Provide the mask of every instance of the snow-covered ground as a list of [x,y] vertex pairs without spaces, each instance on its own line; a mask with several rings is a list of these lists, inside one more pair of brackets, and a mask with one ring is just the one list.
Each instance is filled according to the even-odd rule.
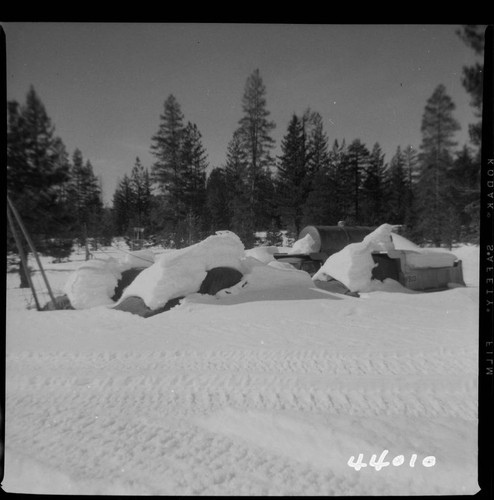
[[[429,293],[408,293],[400,286],[375,287],[358,298],[330,293],[286,280],[275,281],[273,268],[263,285],[260,271],[250,290],[215,297],[192,294],[177,307],[146,319],[102,305],[88,309],[41,312],[25,307],[33,302],[28,290],[20,290],[18,274],[7,273],[5,471],[2,487],[5,491],[60,494],[197,495],[448,495],[477,493],[478,247],[472,245],[452,249],[462,261],[467,287]],[[69,277],[85,257],[81,251],[69,263],[53,264],[44,258],[46,272],[56,295],[62,294]],[[95,252],[95,257],[123,259],[118,249]],[[381,457],[387,467],[371,466]],[[41,284],[39,273],[34,273],[35,284]]]

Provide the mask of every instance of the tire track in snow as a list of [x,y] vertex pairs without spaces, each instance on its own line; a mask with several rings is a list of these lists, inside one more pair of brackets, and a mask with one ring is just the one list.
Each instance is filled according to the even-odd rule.
[[79,368],[102,369],[109,372],[128,369],[132,373],[140,369],[147,372],[155,370],[161,373],[180,370],[195,371],[231,371],[244,370],[253,372],[308,373],[325,373],[333,375],[342,375],[355,373],[383,375],[394,374],[411,374],[418,373],[429,375],[464,372],[476,374],[477,348],[465,349],[462,357],[458,356],[457,351],[440,348],[425,352],[379,353],[333,353],[326,351],[283,351],[279,350],[239,351],[158,352],[126,353],[47,353],[25,352],[7,356],[9,369],[15,370],[17,366],[21,370],[29,363],[39,374],[46,370],[52,371],[55,366],[59,369],[72,369],[76,364]]
[[275,412],[361,418],[382,417],[459,418],[476,421],[476,353],[473,348],[461,358],[444,348],[433,351],[382,354],[320,351],[257,350],[259,351],[103,353],[45,353],[23,352],[7,356],[6,413],[6,446],[44,457],[46,465],[66,472],[76,483],[90,477],[99,480],[111,477],[115,485],[133,484],[136,489],[145,487],[157,494],[316,494],[367,494],[364,477],[325,469],[318,470],[291,457],[198,426],[195,420],[229,409],[239,412]]

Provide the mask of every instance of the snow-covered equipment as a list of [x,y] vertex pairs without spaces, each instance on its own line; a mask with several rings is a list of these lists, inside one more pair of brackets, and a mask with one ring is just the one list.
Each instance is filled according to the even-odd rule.
[[[198,291],[199,294],[215,295],[220,291],[231,287],[237,284],[241,281],[243,276],[241,272],[236,269],[228,267],[215,267],[208,271],[205,278],[202,282]],[[155,309],[149,308],[141,297],[129,295],[125,298],[113,308],[117,310],[129,312],[146,318],[169,310],[180,303],[184,296],[175,297],[169,300],[162,306]]]
[[387,278],[392,278],[411,290],[424,291],[440,290],[455,286],[466,286],[463,277],[462,261],[456,258],[453,253],[439,249],[425,249],[418,247],[418,250],[391,249],[386,252],[376,252],[372,254],[374,261],[378,264],[373,271],[373,277],[382,281]]
[[[352,292],[364,291],[370,279],[381,280],[392,279],[409,289],[419,291],[441,290],[454,286],[466,286],[463,279],[462,262],[452,253],[440,248],[421,248],[394,231],[398,228],[385,223],[381,227],[349,226],[339,224],[335,226],[307,226],[302,229],[290,253],[273,254],[278,261],[291,263],[294,267],[310,272],[316,285],[328,289],[335,281],[345,286]],[[326,270],[321,269],[326,266]]]

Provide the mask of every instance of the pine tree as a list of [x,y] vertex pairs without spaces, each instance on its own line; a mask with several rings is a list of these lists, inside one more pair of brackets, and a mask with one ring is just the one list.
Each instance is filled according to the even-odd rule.
[[258,185],[266,178],[262,173],[271,168],[273,161],[270,152],[274,145],[274,141],[270,134],[275,127],[275,123],[268,119],[270,113],[267,109],[266,90],[258,68],[248,78],[246,83],[242,102],[243,116],[239,122],[239,137],[247,165],[247,187],[249,199],[249,209],[251,221],[248,223],[253,227],[256,223],[255,217],[259,212],[257,206],[262,198]]
[[[63,185],[67,182],[69,169],[64,147],[60,138],[55,135],[55,128],[33,86],[31,86],[26,96],[26,102],[22,106],[14,100],[7,104],[8,115],[7,136],[7,187],[9,196],[16,207],[35,244],[40,246],[50,238],[59,236],[66,230],[64,224],[59,222],[66,215],[63,202]],[[22,287],[28,287],[25,270],[20,270]]]
[[[369,165],[369,158],[370,154],[366,146],[359,139],[355,139],[348,147],[343,164],[343,175],[346,183],[348,179],[348,186],[343,186],[344,188],[342,192],[345,204],[345,206],[353,206],[346,215],[346,217],[350,223],[360,224],[362,217],[360,203],[363,174]],[[340,183],[340,186],[344,184]]]
[[135,195],[130,178],[126,173],[122,179],[118,184],[113,196],[113,212],[115,228],[119,236],[120,235],[126,235],[130,234],[130,228],[134,217]]
[[81,227],[83,223],[84,193],[83,194],[84,188],[84,161],[82,153],[77,147],[73,153],[72,157],[71,178],[71,184],[69,187],[70,196],[72,200],[74,212],[75,212],[78,226]]
[[305,131],[302,123],[298,116],[293,114],[288,127],[287,132],[281,143],[281,149],[282,153],[277,166],[276,187],[276,198],[278,210],[282,225],[292,231],[298,234],[301,228],[303,213],[303,206],[306,200],[305,191],[305,180],[307,172]]
[[365,225],[372,226],[382,224],[388,216],[385,209],[385,168],[384,155],[380,146],[376,142],[369,156],[368,164],[364,172],[364,176],[361,189],[362,207],[360,221]]
[[[469,125],[469,133],[472,144],[476,146],[480,146],[481,140],[481,126],[483,94],[483,64],[477,61],[471,66],[463,66],[463,73],[462,84],[471,97],[471,105],[474,107],[476,116],[480,121],[475,124]],[[485,25],[464,25],[461,30],[457,30],[458,35],[467,45],[473,49],[476,55],[482,56],[484,51],[484,39]]]
[[254,233],[255,229],[254,224],[254,219],[251,215],[251,200],[248,185],[248,162],[246,153],[242,146],[241,131],[237,129],[229,143],[227,149],[227,156],[225,166],[225,180],[228,187],[227,197],[228,203],[230,225],[230,229],[238,235],[246,247],[250,247],[255,242]]
[[347,217],[347,213],[350,209],[345,208],[345,203],[349,203],[346,191],[346,187],[351,186],[351,180],[348,176],[348,170],[345,165],[346,151],[346,146],[344,140],[340,146],[337,140],[335,140],[331,149],[327,153],[327,159],[321,163],[321,166],[314,175],[310,192],[304,207],[304,224],[332,225]]
[[386,171],[385,176],[386,208],[387,214],[387,222],[394,224],[405,224],[408,218],[409,213],[411,209],[411,192],[409,172],[407,166],[407,159],[405,153],[402,151],[399,145]]
[[[313,183],[315,177],[324,182],[324,178],[329,162],[327,139],[323,129],[322,119],[319,113],[307,109],[301,117],[294,114],[290,122],[281,146],[282,152],[278,162],[276,184],[278,212],[281,217],[282,222],[298,234],[302,226],[310,215],[311,211],[316,208],[313,204],[315,196],[308,205],[308,199],[311,192],[315,187]],[[319,171],[325,171],[319,176]]]
[[179,104],[175,97],[171,94],[164,103],[164,112],[160,116],[160,123],[158,132],[152,137],[151,152],[156,157],[156,161],[152,167],[152,179],[157,185],[162,194],[164,194],[169,210],[173,215],[175,223],[180,219],[180,204],[182,195],[181,176],[181,150],[184,127],[183,123],[184,117]]
[[406,173],[410,189],[413,193],[414,187],[418,183],[419,174],[418,163],[418,159],[416,150],[413,146],[409,145],[404,149],[403,153],[405,164]]
[[129,188],[132,193],[131,199],[132,201],[132,209],[134,213],[132,220],[138,227],[147,226],[150,213],[151,203],[151,185],[149,172],[141,163],[139,157],[136,157],[135,163],[132,169],[129,182],[130,184]]
[[335,218],[333,203],[335,199],[335,183],[328,168],[321,168],[314,176],[311,190],[303,207],[304,217],[304,225],[330,225]]
[[[465,147],[456,160],[456,169],[464,167],[466,176],[469,180],[464,188],[468,193],[461,197],[464,203],[462,211],[462,219],[463,227],[462,236],[471,241],[478,242],[480,235],[480,185],[481,153],[480,149],[482,134],[483,77],[483,64],[478,61],[471,66],[467,66],[463,68],[462,84],[471,97],[471,101],[478,123],[468,125],[471,144],[477,148],[475,155],[472,158],[472,153]],[[465,25],[457,33],[464,42],[473,49],[477,56],[482,56],[484,52],[485,25]]]
[[456,216],[460,223],[458,230],[458,239],[475,243],[479,243],[480,231],[480,177],[481,173],[479,168],[478,157],[466,144],[456,155],[450,172],[451,180],[451,189],[447,194],[450,204],[455,207]]
[[86,159],[85,168],[86,183],[85,190],[85,217],[87,221],[88,230],[90,235],[94,235],[97,234],[102,214],[103,205],[102,196],[99,180],[95,175],[90,161]]
[[447,95],[445,86],[441,84],[435,90],[427,102],[423,116],[421,128],[422,134],[421,154],[419,156],[421,170],[416,200],[419,219],[417,228],[425,239],[430,240],[438,247],[442,242],[451,243],[455,229],[459,222],[452,216],[451,206],[447,202],[446,194],[451,185],[451,180],[449,172],[453,163],[452,151],[456,143],[453,139],[454,133],[461,128],[453,116],[455,106],[451,98]]
[[98,180],[94,173],[91,162],[88,159],[84,164],[84,159],[81,151],[77,147],[72,156],[71,179],[68,186],[68,191],[73,209],[75,213],[77,230],[79,236],[84,238],[97,233],[103,207],[101,196],[101,192]]
[[265,230],[277,222],[276,213],[275,190],[275,182],[270,169],[265,169],[260,172],[257,183],[257,200],[254,209],[254,218],[258,229]]
[[214,167],[208,177],[206,185],[206,202],[208,217],[208,224],[211,231],[225,230],[230,228],[229,206],[228,205],[229,201],[228,192],[227,176],[224,168]]
[[308,179],[311,183],[314,176],[320,169],[328,168],[329,157],[328,146],[328,139],[324,131],[323,123],[321,115],[319,113],[308,110],[305,114],[308,127],[308,151],[307,155]]
[[202,144],[202,137],[196,125],[189,122],[182,133],[182,141],[180,155],[181,166],[180,173],[181,183],[183,192],[181,200],[180,206],[183,211],[181,214],[182,218],[187,216],[191,217],[200,218],[204,211],[206,199],[206,170],[208,166],[206,151]]

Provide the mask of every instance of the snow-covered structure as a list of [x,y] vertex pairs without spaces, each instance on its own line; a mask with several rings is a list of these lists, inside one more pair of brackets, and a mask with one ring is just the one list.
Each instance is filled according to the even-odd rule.
[[394,247],[391,236],[392,226],[388,224],[384,224],[364,238],[362,242],[356,243],[351,243],[338,252],[330,256],[319,270],[313,277],[314,280],[326,281],[330,279],[335,279],[346,285],[353,292],[366,291],[370,286],[373,268],[377,266],[372,256],[372,252],[386,252],[395,248]]
[[[463,284],[461,264],[453,253],[440,249],[423,249],[393,232],[394,226],[385,223],[372,231],[368,228],[361,228],[351,234],[353,240],[364,239],[347,244],[342,239],[339,251],[334,251],[335,242],[326,242],[334,252],[328,257],[321,248],[322,240],[314,231],[304,233],[288,252],[281,254],[277,247],[265,246],[246,249],[238,236],[230,231],[222,231],[186,248],[168,250],[156,257],[150,249],[126,253],[121,262],[113,258],[85,262],[70,277],[64,289],[73,308],[85,309],[97,306],[119,306],[130,298],[137,299],[146,312],[164,310],[169,302],[198,292],[216,295],[217,285],[213,292],[204,290],[205,279],[212,270],[221,268],[235,270],[240,277],[222,277],[217,273],[209,279],[226,288],[234,287],[228,293],[293,287],[320,288],[330,292],[357,294],[376,289],[376,281],[394,280],[396,286],[405,286],[413,290],[447,287],[449,283]],[[322,265],[315,273],[296,269],[296,260],[304,255],[317,257]],[[339,228],[335,234],[340,237],[340,232],[350,230]]]
[[[258,247],[247,250],[237,235],[229,231],[222,231],[198,243],[185,248],[168,250],[157,258],[151,253],[134,252],[127,254],[121,263],[113,258],[105,260],[96,260],[83,263],[70,277],[65,286],[65,291],[74,309],[84,309],[100,306],[114,306],[118,309],[126,301],[138,299],[139,309],[147,314],[151,311],[166,310],[166,305],[193,293],[218,293],[215,291],[201,292],[212,270],[224,269],[235,270],[240,277],[237,281],[231,277],[224,279],[224,283],[235,281],[225,293],[236,294],[245,291],[252,292],[295,287],[313,288],[314,284],[308,274],[295,268],[289,264],[276,261],[273,255],[276,251],[276,247]],[[142,261],[146,264],[116,299],[115,290],[125,272],[140,266]],[[126,310],[124,305],[120,310]]]
[[322,266],[313,276],[313,280],[318,281],[338,280],[349,288],[353,292],[365,292],[375,288],[374,280],[392,279],[413,290],[424,290],[445,288],[449,286],[464,285],[461,262],[454,254],[443,249],[435,248],[421,248],[399,235],[393,232],[394,228],[391,224],[383,224],[363,238],[361,242],[350,243],[339,251],[329,256]]
[[147,307],[154,309],[164,306],[169,300],[187,295],[198,291],[207,274],[211,269],[219,267],[228,267],[241,271],[242,266],[241,262],[244,257],[244,246],[238,236],[231,232],[225,231],[211,236],[200,242],[183,249],[173,250],[164,254],[151,266],[138,275],[134,281],[129,285],[123,293],[121,300],[133,296],[142,298]]

